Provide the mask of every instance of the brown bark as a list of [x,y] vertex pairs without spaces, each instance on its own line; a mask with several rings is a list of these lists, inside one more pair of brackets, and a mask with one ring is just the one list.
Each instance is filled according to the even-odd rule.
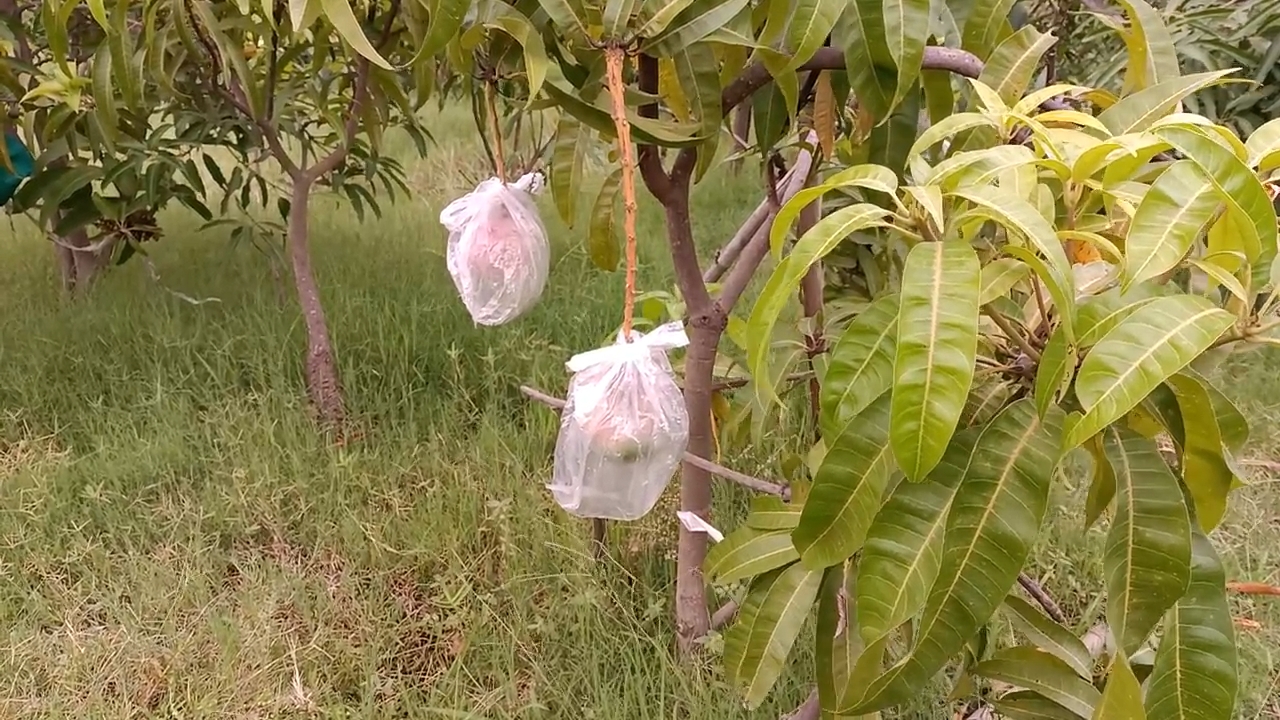
[[[689,417],[689,452],[697,457],[710,458],[714,452],[711,424],[712,376],[722,327],[704,321],[690,327],[690,342],[685,360],[685,402]],[[677,640],[682,652],[688,654],[696,647],[696,641],[710,631],[710,615],[707,607],[704,576],[702,569],[708,549],[707,534],[690,532],[681,525],[677,551],[676,604]],[[699,466],[686,462],[683,466],[680,489],[681,509],[709,520],[711,516],[712,491],[709,472]]]
[[[819,435],[818,420],[820,413],[820,384],[816,374],[816,358],[826,350],[822,327],[824,302],[824,274],[822,262],[819,260],[812,265],[801,282],[800,297],[804,317],[809,321],[809,329],[805,337],[806,353],[815,375],[809,379],[810,411],[815,435]],[[800,237],[817,223],[821,215],[821,198],[803,208],[799,216],[796,227],[796,236]]]
[[294,181],[288,221],[287,243],[299,302],[307,334],[307,352],[305,358],[305,375],[308,394],[322,423],[334,427],[339,426],[345,418],[345,406],[326,318],[311,263],[308,214],[311,180],[305,176]]
[[[752,109],[750,105],[743,104],[736,108],[732,116],[731,129],[733,137],[733,149],[735,153],[742,153],[747,149],[748,145],[747,137],[750,132],[752,117]],[[743,164],[743,158],[738,158],[733,161],[731,166],[734,173],[740,172]]]

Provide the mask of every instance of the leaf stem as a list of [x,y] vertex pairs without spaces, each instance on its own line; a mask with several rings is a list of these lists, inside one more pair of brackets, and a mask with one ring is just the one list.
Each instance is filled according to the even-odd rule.
[[997,311],[988,307],[984,307],[983,311],[1000,329],[1005,335],[1015,342],[1026,355],[1036,362],[1040,360],[1040,352],[1020,333],[1015,329],[1010,321]]

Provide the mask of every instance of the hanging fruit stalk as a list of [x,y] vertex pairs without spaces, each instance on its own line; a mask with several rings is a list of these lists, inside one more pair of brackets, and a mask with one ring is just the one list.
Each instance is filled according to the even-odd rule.
[[636,223],[637,207],[634,176],[635,164],[632,145],[630,124],[627,116],[623,75],[626,54],[623,46],[611,45],[605,49],[606,67],[606,82],[612,101],[612,116],[619,144],[621,167],[621,181],[624,210],[624,226],[626,257],[626,272],[623,329],[624,338],[630,342],[633,322],[636,275]]

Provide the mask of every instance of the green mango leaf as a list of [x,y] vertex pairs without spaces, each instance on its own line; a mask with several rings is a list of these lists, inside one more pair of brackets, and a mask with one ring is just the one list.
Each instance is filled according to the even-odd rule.
[[1001,39],[1000,35],[1002,26],[1007,27],[1007,19],[1014,4],[1014,0],[970,0],[968,14],[957,13],[957,21],[963,23],[962,48],[982,58],[986,58]]
[[1124,88],[1127,93],[1167,81],[1176,80],[1180,75],[1178,56],[1173,40],[1158,11],[1141,0],[1118,0],[1125,10],[1131,26],[1124,38],[1128,51],[1128,60]]
[[887,119],[874,127],[867,139],[868,159],[872,162],[889,168],[899,177],[903,176],[909,154],[918,134],[922,95],[919,85],[914,85],[904,94],[900,103],[895,106]]
[[[1023,237],[1048,263],[1042,266],[1047,276],[1043,280],[1057,310],[1067,341],[1074,341],[1075,297],[1074,282],[1070,263],[1053,227],[1035,207],[1025,200],[998,188],[988,187],[968,187],[956,190],[953,194],[970,202],[974,207],[971,213],[994,221]],[[1037,262],[1028,263],[1035,269]]]
[[1107,588],[1107,619],[1122,654],[1130,655],[1138,650],[1164,614],[1187,589],[1190,577],[1191,533],[1189,518],[1177,480],[1164,461],[1155,443],[1120,425],[1109,427],[1104,437],[1104,450],[1115,473],[1117,485],[1117,508],[1106,541],[1104,564]]
[[1231,452],[1239,452],[1248,441],[1250,432],[1249,423],[1243,414],[1227,396],[1205,377],[1191,369],[1184,369],[1182,373],[1197,379],[1208,393],[1210,397],[1224,447]]
[[590,145],[590,133],[585,131],[579,121],[567,112],[559,118],[549,171],[549,181],[557,210],[562,220],[568,227],[573,228],[577,219],[576,202],[583,188],[585,155]]
[[1128,291],[1122,294],[1119,288],[1113,288],[1105,292],[1087,299],[1079,306],[1077,320],[1080,347],[1090,347],[1095,344],[1124,320],[1143,306],[1163,294],[1161,286],[1147,283],[1131,286]]
[[805,207],[832,191],[856,187],[892,194],[897,190],[897,177],[891,169],[882,166],[871,164],[862,164],[847,168],[835,174],[819,185],[801,190],[779,209],[770,230],[770,248],[775,258],[781,258],[787,237],[796,220]]
[[846,328],[831,350],[820,390],[820,425],[824,437],[839,436],[840,429],[892,386],[899,299],[895,293],[878,299],[860,313]]
[[894,466],[889,444],[890,394],[885,392],[858,415],[849,420],[839,435],[828,438],[828,450],[815,476],[799,525],[792,533],[792,540],[806,566],[819,569],[841,563],[862,547],[868,529],[881,505],[882,498]]
[[673,57],[681,50],[705,38],[713,32],[726,26],[748,5],[748,0],[693,0],[695,1],[682,11],[663,29],[651,37],[645,37],[640,47],[642,52],[661,57]]
[[639,38],[650,38],[656,36],[665,30],[670,23],[692,4],[694,0],[646,0],[642,8],[641,15],[643,23],[634,35]]
[[1085,644],[1067,629],[1050,618],[1030,603],[1017,595],[1006,596],[1004,607],[1016,630],[1039,649],[1051,654],[1063,662],[1081,678],[1091,679],[1094,662]]
[[1189,75],[1164,81],[1123,98],[1099,114],[1098,119],[1115,135],[1139,132],[1149,129],[1153,123],[1175,111],[1179,102],[1197,91],[1218,83],[1235,70],[1230,69]]
[[520,45],[523,51],[526,79],[528,86],[528,100],[525,107],[530,106],[538,95],[545,81],[550,61],[541,37],[527,18],[513,7],[504,2],[491,1],[490,6],[494,15],[485,23],[486,27],[498,29],[508,35]]
[[1043,56],[1057,40],[1053,35],[1039,32],[1033,25],[1025,25],[1001,43],[987,60],[978,79],[983,84],[993,89],[1006,104],[1013,105],[1024,95],[1040,65]]
[[[677,75],[683,93],[700,122],[699,134],[706,137],[707,141],[699,150],[699,158],[707,157],[714,158],[721,133],[721,126],[723,119],[720,82],[717,70],[719,66],[714,50],[706,42],[688,46],[674,56]],[[709,165],[700,163],[696,179],[700,179]]]
[[833,43],[844,49],[847,74],[850,85],[860,104],[877,121],[886,119],[893,108],[896,94],[897,71],[887,43],[887,33],[883,0],[855,0],[848,4],[833,33]]
[[823,572],[808,569],[796,563],[776,575],[753,584],[737,621],[725,636],[725,661],[727,680],[744,690],[746,705],[753,710],[761,704],[785,667],[789,653],[817,597],[823,578]]
[[972,112],[963,112],[946,116],[938,122],[933,124],[918,136],[908,154],[909,159],[919,156],[924,152],[941,141],[966,131],[981,127],[999,130],[1000,126],[996,119],[986,113]]
[[361,27],[348,0],[320,0],[323,14],[346,43],[362,56],[379,67],[389,70],[394,70],[393,66],[387,61],[369,41]]
[[[681,148],[701,144],[706,139],[699,134],[699,128],[691,127],[686,124],[643,118],[628,109],[628,119],[631,124],[633,140],[639,144],[650,144],[665,147]],[[561,109],[571,114],[584,124],[598,131],[606,138],[615,138],[615,128],[610,111],[582,99],[580,90],[562,88],[557,81],[547,80],[542,86]]]
[[1203,533],[1193,530],[1191,549],[1191,580],[1187,592],[1166,615],[1146,698],[1147,716],[1164,720],[1194,720],[1232,717],[1238,688],[1237,659],[1233,624],[1226,596],[1225,573],[1213,545]]
[[1016,285],[1027,278],[1031,272],[1029,266],[1019,260],[1012,258],[999,258],[986,264],[982,270],[982,283],[979,301],[981,305],[986,305],[1006,295]]
[[1131,222],[1125,244],[1126,254],[1122,292],[1135,284],[1159,277],[1179,264],[1217,212],[1222,200],[1214,183],[1194,161],[1188,159],[1175,162],[1158,177],[1143,197]]
[[1252,132],[1246,142],[1247,160],[1249,166],[1259,172],[1268,172],[1280,166],[1280,117],[1269,121],[1262,125]]
[[1265,280],[1272,260],[1277,255],[1277,219],[1274,207],[1257,176],[1232,152],[1219,143],[1201,128],[1182,125],[1174,126],[1159,127],[1155,133],[1199,165],[1207,178],[1214,182],[1227,204],[1228,210],[1237,221],[1234,226],[1241,232],[1246,257],[1260,273],[1259,287]]
[[990,618],[1014,584],[1039,531],[1048,502],[1048,493],[1061,453],[1063,413],[1055,409],[1041,420],[1030,399],[1021,399],[1003,410],[982,434],[948,512],[941,569],[931,589],[915,633],[917,641],[909,654],[872,682],[846,688],[841,714],[869,713],[904,702],[913,697]]
[[785,46],[791,50],[790,56],[785,66],[785,72],[794,72],[810,60],[830,35],[846,5],[845,0],[799,0],[793,5],[785,33]]
[[[461,30],[467,12],[471,5],[471,0],[434,0],[431,7],[430,22],[426,35],[413,61],[415,65],[424,59],[438,55]],[[295,22],[301,18],[301,13],[294,14]],[[566,29],[568,25],[557,22],[557,26]],[[295,30],[301,29],[295,25]]]
[[857,620],[863,642],[872,644],[888,637],[890,633],[922,608],[941,567],[943,543],[949,509],[956,489],[967,472],[982,434],[989,426],[964,429],[955,435],[942,460],[925,483],[899,483],[888,500],[874,518],[858,563],[857,590]]
[[1068,430],[1067,449],[1074,448],[1128,412],[1167,378],[1180,370],[1203,352],[1234,323],[1234,317],[1200,296],[1164,296],[1145,304],[1122,321],[1108,333],[1088,352],[1078,371],[1075,386],[1076,396],[1085,412]]
[[1008,720],[1079,720],[1079,716],[1058,704],[1031,691],[1013,691],[993,700],[992,705],[1002,717]]
[[1042,352],[1035,380],[1034,395],[1039,414],[1043,417],[1048,411],[1069,388],[1078,359],[1078,354],[1074,345],[1068,341],[1064,325],[1059,325],[1051,335]]
[[949,72],[937,70],[922,70],[920,82],[924,93],[927,113],[932,123],[936,124],[952,114],[955,108],[955,95]]
[[112,73],[112,59],[107,44],[98,47],[93,59],[92,67],[94,107],[107,141],[114,144],[118,139],[119,116],[115,100]]
[[607,0],[604,10],[602,19],[605,39],[624,40],[629,40],[628,27],[629,22],[642,0]]
[[752,97],[753,123],[757,149],[762,153],[766,153],[777,145],[782,139],[788,126],[790,115],[790,104],[777,83],[771,83],[769,87],[763,89]]
[[1091,716],[1091,720],[1146,720],[1146,714],[1143,706],[1141,686],[1124,654],[1118,654],[1112,661],[1105,689],[1096,710]]
[[748,320],[747,351],[749,368],[756,381],[756,387],[762,401],[768,402],[777,401],[777,396],[773,384],[762,379],[768,377],[767,372],[774,326],[786,305],[794,298],[800,282],[811,266],[829,253],[848,235],[858,230],[887,225],[883,218],[888,212],[878,206],[866,203],[859,203],[841,209],[821,219],[798,240],[790,253],[776,267],[763,288]]
[[538,0],[538,4],[558,30],[563,33],[572,33],[581,38],[588,37],[585,20],[586,14],[585,9],[579,0]]
[[910,250],[902,272],[898,333],[895,351],[891,438],[894,455],[907,477],[913,481],[922,481],[940,460],[959,421],[973,380],[977,341],[981,269],[977,256],[967,243],[920,243]]
[[971,185],[982,185],[991,182],[1003,172],[1036,162],[1036,158],[1028,147],[1017,145],[1002,145],[987,148],[954,153],[934,167],[931,173],[927,173],[923,181],[930,185],[935,185],[951,189],[963,182],[967,182]]
[[756,496],[751,499],[751,510],[747,518],[746,523],[749,527],[760,530],[792,530],[798,525],[803,508],[802,504],[789,503],[777,497],[769,496]]
[[588,234],[588,254],[594,265],[608,273],[616,270],[621,258],[621,245],[616,226],[616,203],[621,183],[621,168],[617,168],[604,180],[591,212]]
[[1084,443],[1092,458],[1093,466],[1092,478],[1086,499],[1085,529],[1090,528],[1110,505],[1116,494],[1116,478],[1115,471],[1105,453],[1101,436],[1095,436]]
[[891,104],[895,107],[905,99],[907,93],[916,83],[920,76],[925,46],[930,34],[931,16],[931,0],[884,0],[883,11],[885,35],[890,57],[898,68],[895,93]]
[[1186,373],[1177,373],[1165,381],[1176,397],[1181,419],[1183,423],[1181,465],[1183,480],[1192,497],[1199,526],[1207,533],[1214,529],[1225,515],[1228,494],[1239,480],[1228,463],[1212,395],[1205,381]]
[[839,693],[850,678],[863,651],[863,645],[850,619],[854,617],[852,606],[855,596],[852,571],[843,565],[830,567],[824,575],[816,621],[816,650],[815,663],[820,704],[824,708],[833,710],[839,703]]
[[972,674],[1033,691],[1083,717],[1091,715],[1101,699],[1100,694],[1089,681],[1081,678],[1072,667],[1056,656],[1033,647],[1015,646],[998,651],[991,659],[981,662],[971,670]]
[[760,531],[748,526],[743,526],[735,530],[709,550],[704,565],[705,575],[710,581],[725,584],[763,574],[792,563],[800,558],[793,545],[788,531]]

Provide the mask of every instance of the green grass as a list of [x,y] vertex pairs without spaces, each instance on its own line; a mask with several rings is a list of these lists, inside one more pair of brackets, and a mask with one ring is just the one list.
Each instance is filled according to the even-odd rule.
[[[622,278],[594,270],[582,249],[583,226],[567,231],[544,200],[544,214],[555,248],[550,285],[539,307],[518,323],[495,329],[473,328],[444,269],[438,210],[484,172],[466,116],[451,110],[432,120],[441,144],[411,168],[415,196],[390,207],[382,220],[361,223],[330,198],[317,202],[312,223],[316,262],[351,408],[367,436],[342,448],[328,446],[308,421],[301,380],[302,329],[290,295],[283,303],[262,255],[175,214],[164,218],[167,235],[151,252],[163,286],[216,301],[194,307],[163,290],[136,261],[113,273],[87,298],[68,302],[56,289],[51,252],[21,224],[0,246],[0,597],[0,718],[224,717],[714,719],[779,717],[807,695],[810,659],[803,652],[764,707],[748,713],[723,683],[714,657],[691,669],[672,653],[670,554],[644,543],[640,530],[615,529],[616,561],[600,566],[589,558],[586,526],[556,509],[545,491],[557,417],[518,394],[521,382],[563,391],[567,356],[608,339],[621,316]],[[1098,613],[1100,532],[1080,533],[1078,488],[1065,481],[1059,492],[1076,499],[1051,520],[1037,557],[1037,571],[1083,630]],[[1229,523],[1217,536],[1235,578],[1280,582],[1280,487],[1260,471],[1255,484],[1237,494]],[[1245,718],[1270,718],[1280,711],[1280,613],[1274,600],[1236,600],[1234,613],[1261,626],[1241,634]],[[1229,367],[1230,387],[1256,421],[1252,458],[1280,456],[1280,356],[1257,356]],[[749,171],[740,178],[715,173],[695,190],[695,232],[706,251],[727,238],[761,195]],[[671,286],[661,217],[651,202],[641,202],[641,287],[652,290]],[[776,475],[776,447],[728,462],[746,470]],[[928,697],[907,718],[947,717]],[[724,517],[741,505],[741,495],[721,492]],[[647,524],[670,533],[672,518],[655,518]]]

